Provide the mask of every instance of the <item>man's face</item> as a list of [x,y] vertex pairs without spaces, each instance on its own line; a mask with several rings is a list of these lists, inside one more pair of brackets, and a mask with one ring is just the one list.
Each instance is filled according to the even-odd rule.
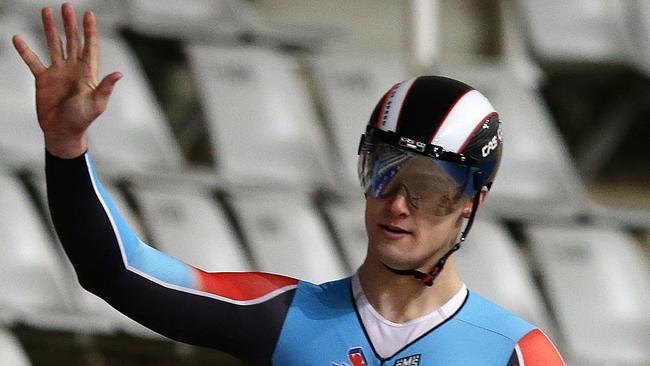
[[[408,187],[401,187],[397,186],[392,188],[392,194],[377,198],[369,194],[367,198],[365,221],[369,240],[368,255],[368,260],[377,260],[392,268],[399,269],[414,269],[429,270],[445,252],[451,248],[458,236],[462,222],[463,209],[468,205],[468,199],[462,199],[443,210],[439,210],[435,213],[422,207],[416,208],[409,200]],[[398,174],[415,174],[408,169]]]

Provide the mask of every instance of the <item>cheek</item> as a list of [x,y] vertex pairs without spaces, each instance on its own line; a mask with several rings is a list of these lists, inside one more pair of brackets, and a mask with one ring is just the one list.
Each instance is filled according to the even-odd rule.
[[418,223],[419,227],[422,229],[418,231],[417,240],[421,243],[427,243],[430,249],[433,247],[437,248],[445,245],[451,241],[455,240],[462,224],[462,219],[459,211],[452,214],[444,216],[436,216],[427,218]]

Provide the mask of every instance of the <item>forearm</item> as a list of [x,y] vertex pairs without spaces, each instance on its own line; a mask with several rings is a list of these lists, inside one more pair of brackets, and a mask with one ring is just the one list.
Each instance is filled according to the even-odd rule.
[[82,154],[71,159],[62,159],[54,156],[48,151],[46,155],[46,175],[49,207],[53,222],[61,242],[77,273],[80,283],[88,290],[95,293],[100,292],[105,283],[114,279],[125,270],[121,257],[114,228],[101,200],[92,183],[92,174],[86,161],[86,154]]

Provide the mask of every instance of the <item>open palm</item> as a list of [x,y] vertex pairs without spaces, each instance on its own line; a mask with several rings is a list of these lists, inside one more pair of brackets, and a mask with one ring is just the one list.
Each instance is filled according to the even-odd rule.
[[[13,38],[14,46],[33,74],[36,82],[36,107],[39,124],[45,135],[47,144],[48,139],[59,146],[53,146],[54,151],[65,145],[74,145],[86,140],[86,131],[90,125],[105,109],[114,86],[122,75],[116,72],[108,75],[98,84],[98,71],[99,43],[95,17],[92,12],[85,12],[83,21],[84,33],[84,41],[82,46],[80,34],[77,26],[75,12],[71,4],[67,3],[61,7],[66,39],[65,55],[62,42],[57,30],[52,9],[47,7],[42,10],[43,25],[52,64],[47,68],[19,35]],[[77,150],[86,148],[84,142]],[[75,151],[77,154],[84,151]]]

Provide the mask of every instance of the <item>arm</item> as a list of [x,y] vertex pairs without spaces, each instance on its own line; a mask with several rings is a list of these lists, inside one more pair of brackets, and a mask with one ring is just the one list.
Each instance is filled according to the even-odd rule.
[[260,273],[208,273],[188,265],[145,244],[138,238],[120,215],[97,177],[88,154],[72,159],[61,159],[46,153],[46,171],[49,207],[57,232],[83,287],[101,297],[126,315],[155,331],[182,342],[221,349],[252,363],[268,363],[270,359],[296,288],[297,280],[286,277]]
[[151,329],[180,341],[221,349],[251,363],[268,363],[295,292],[297,281],[286,277],[257,273],[206,273],[158,251],[142,242],[125,223],[99,181],[87,151],[87,128],[105,109],[114,86],[121,76],[118,72],[110,74],[98,82],[98,61],[99,43],[94,15],[90,11],[84,14],[84,43],[82,47],[72,4],[63,4],[62,11],[66,38],[65,55],[50,7],[42,11],[44,29],[52,64],[47,68],[19,36],[13,38],[14,45],[36,79],[36,105],[39,124],[44,133],[46,148],[46,172],[49,205],[54,224],[66,252],[74,266],[82,286],[103,298],[117,309]]
[[565,364],[561,356],[556,348],[549,338],[539,329],[534,329],[522,337],[517,343],[508,363],[508,366],[564,366]]

